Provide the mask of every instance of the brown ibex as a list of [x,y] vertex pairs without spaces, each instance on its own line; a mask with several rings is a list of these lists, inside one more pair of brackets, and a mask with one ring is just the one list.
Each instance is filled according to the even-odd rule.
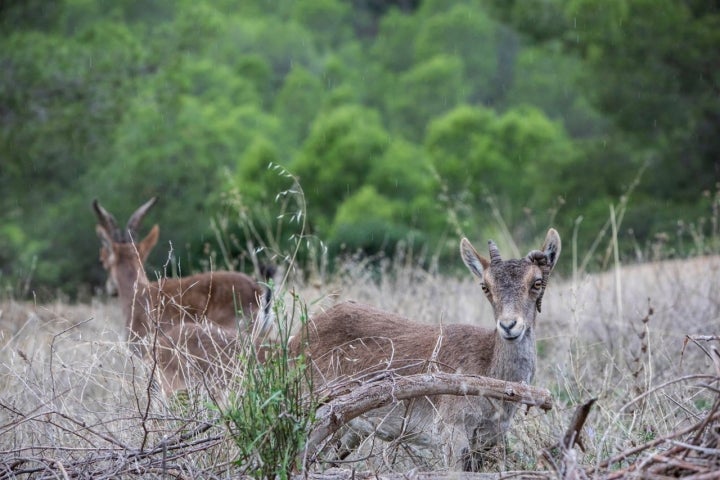
[[[102,242],[100,257],[104,267],[116,286],[126,323],[128,339],[135,352],[144,355],[154,355],[167,379],[164,383],[164,388],[171,391],[182,388],[184,381],[179,372],[181,365],[178,348],[186,348],[188,355],[199,362],[204,370],[214,361],[222,361],[234,348],[239,333],[249,333],[252,321],[260,322],[260,329],[266,328],[270,311],[270,291],[244,273],[219,271],[198,274],[179,278],[163,278],[156,282],[149,282],[142,263],[158,240],[159,229],[156,224],[142,241],[136,241],[137,230],[142,219],[157,199],[153,197],[132,214],[124,230],[118,227],[115,218],[94,199],[93,205],[98,221],[96,231]],[[141,347],[149,343],[161,348],[153,352]]]
[[[400,316],[352,302],[341,303],[317,315],[308,323],[306,331],[292,340],[291,348],[297,352],[304,350],[314,366],[316,386],[351,376],[366,378],[385,370],[392,370],[402,375],[421,373],[429,368],[442,371],[485,376],[509,381],[530,383],[533,379],[536,365],[535,318],[540,309],[548,278],[561,253],[561,240],[556,230],[550,229],[540,250],[534,250],[522,259],[502,260],[496,244],[489,242],[490,259],[480,256],[465,237],[460,243],[461,257],[472,274],[479,280],[483,292],[492,305],[496,324],[494,330],[466,324],[431,325],[415,323]],[[424,446],[438,445],[437,436],[445,441],[447,457],[465,471],[477,471],[482,464],[482,455],[504,437],[518,404],[481,397],[440,396],[386,408],[351,423],[352,430],[345,435],[344,453],[356,446],[363,436],[374,433],[384,440],[392,440],[407,435],[408,441]]]

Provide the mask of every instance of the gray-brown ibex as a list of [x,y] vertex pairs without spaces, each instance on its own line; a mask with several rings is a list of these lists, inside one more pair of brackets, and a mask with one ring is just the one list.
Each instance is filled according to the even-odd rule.
[[[392,370],[404,376],[434,369],[442,371],[485,376],[515,382],[532,382],[536,367],[535,318],[540,309],[548,278],[561,253],[561,240],[556,230],[550,229],[540,250],[534,250],[522,259],[502,260],[496,244],[489,242],[489,259],[480,255],[465,237],[460,243],[461,257],[470,271],[480,282],[481,288],[493,309],[496,323],[494,330],[466,324],[431,325],[415,323],[400,316],[352,302],[341,303],[317,315],[308,323],[306,331],[293,339],[291,346],[296,352],[304,348],[313,365],[316,387],[347,377],[370,377],[384,370]],[[393,440],[402,437],[421,446],[437,446],[442,439],[447,461],[466,471],[477,471],[482,464],[482,455],[504,437],[518,404],[481,397],[438,396],[379,409],[352,422],[343,439],[346,454],[368,434],[374,433],[384,440]]]
[[[134,351],[157,362],[162,374],[161,384],[166,394],[185,388],[189,373],[206,372],[212,368],[219,371],[236,356],[240,334],[250,334],[253,322],[258,322],[262,330],[269,324],[270,291],[247,275],[239,272],[216,271],[177,278],[164,278],[152,283],[148,280],[143,264],[149,252],[157,242],[159,230],[156,224],[142,241],[136,241],[139,224],[157,198],[153,198],[133,212],[124,229],[118,226],[114,217],[95,200],[92,204],[98,220],[96,231],[101,240],[100,259],[116,287],[126,323],[128,339]],[[147,345],[155,346],[151,352]]]

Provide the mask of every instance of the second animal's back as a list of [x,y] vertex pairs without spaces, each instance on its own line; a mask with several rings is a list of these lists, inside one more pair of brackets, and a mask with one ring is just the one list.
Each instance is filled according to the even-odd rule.
[[268,290],[249,276],[240,272],[217,271],[176,278],[165,278],[151,284],[152,295],[162,301],[164,308],[161,319],[162,323],[177,323],[177,318],[183,318],[187,321],[196,321],[206,318],[214,324],[224,328],[237,328],[242,325],[238,322],[251,322],[269,306]]

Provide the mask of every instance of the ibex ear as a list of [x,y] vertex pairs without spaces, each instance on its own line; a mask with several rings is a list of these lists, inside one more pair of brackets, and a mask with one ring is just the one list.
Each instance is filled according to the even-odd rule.
[[101,242],[104,247],[108,247],[112,245],[113,241],[111,236],[104,227],[98,224],[95,229],[96,229],[96,233],[101,241]]
[[150,252],[154,247],[157,243],[159,238],[159,227],[156,223],[148,234],[141,242],[137,244],[137,249],[142,262],[145,262]]
[[460,251],[463,261],[473,275],[480,280],[483,280],[483,271],[489,267],[490,261],[483,256],[479,255],[467,238],[462,238],[460,245]]
[[549,268],[548,272],[553,270],[557,262],[561,252],[561,239],[556,229],[550,228],[547,233],[544,243],[540,250],[545,254],[546,264]]
[[113,264],[115,261],[115,257],[114,242],[111,236],[104,227],[100,225],[96,225],[96,232],[101,241],[101,251],[100,256],[104,266]]

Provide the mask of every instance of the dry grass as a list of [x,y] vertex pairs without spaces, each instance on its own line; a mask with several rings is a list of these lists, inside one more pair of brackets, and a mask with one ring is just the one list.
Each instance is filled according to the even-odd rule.
[[[556,277],[552,279],[537,325],[539,358],[535,385],[550,389],[555,395],[556,407],[549,415],[533,410],[526,415],[518,414],[506,447],[495,452],[498,461],[488,467],[491,471],[532,470],[549,466],[539,462],[541,449],[554,445],[563,435],[577,406],[591,398],[598,398],[582,436],[586,452],[577,451],[575,462],[590,470],[601,461],[655,438],[659,438],[698,422],[710,411],[717,394],[701,385],[711,383],[717,388],[720,374],[700,345],[688,341],[687,335],[718,335],[720,322],[720,257],[715,256],[621,267],[618,272],[584,276],[576,281]],[[445,277],[414,268],[411,258],[384,264],[373,272],[361,262],[347,264],[332,286],[335,297],[370,303],[423,322],[467,322],[492,327],[492,311],[470,276],[461,279]],[[405,445],[388,445],[372,437],[358,457],[370,457],[360,466],[377,472],[443,468],[440,459],[425,452],[412,451]],[[614,467],[618,468],[637,457],[632,456]],[[704,344],[706,349],[718,341]]]
[[[207,408],[202,397],[194,397],[175,403],[159,396],[150,377],[153,371],[130,352],[124,341],[123,322],[119,309],[113,302],[73,306],[60,303],[44,306],[5,301],[1,306],[0,372],[0,479],[24,474],[36,478],[72,476],[78,472],[94,478],[109,478],[124,474],[161,475],[168,472],[192,478],[209,471],[229,473],[233,446],[225,437],[224,428],[210,425],[218,412]],[[186,433],[200,430],[205,434],[188,440]],[[182,445],[180,456],[176,455],[177,445]]]
[[[669,447],[665,442],[604,466],[603,461],[692,425],[707,417],[718,395],[703,384],[717,386],[718,372],[711,359],[713,341],[687,342],[687,335],[717,335],[720,323],[720,256],[625,267],[618,272],[587,276],[575,282],[552,277],[538,322],[539,363],[535,384],[549,389],[555,394],[555,407],[548,415],[532,410],[526,415],[517,414],[506,445],[495,452],[498,460],[487,468],[491,471],[549,469],[540,459],[542,450],[555,444],[562,437],[576,406],[593,397],[598,399],[582,434],[585,451],[573,450],[573,463],[584,476],[605,475],[640,460],[650,462]],[[174,403],[158,397],[150,387],[148,368],[133,356],[123,342],[123,321],[114,301],[73,306],[60,303],[41,306],[10,301],[0,304],[0,479],[23,472],[36,478],[61,477],[65,471],[105,477],[139,474],[158,477],[166,473],[185,478],[231,477],[239,472],[232,463],[236,450],[205,396]],[[416,268],[411,257],[402,257],[372,270],[361,261],[348,262],[338,275],[318,288],[295,283],[299,297],[307,303],[311,313],[338,300],[355,299],[425,322],[465,322],[491,326],[493,316],[477,285],[469,278],[450,278]],[[357,456],[368,455],[347,468],[385,472],[444,468],[433,452],[413,451],[405,445],[387,445],[375,438]],[[187,435],[199,428],[201,435]]]

